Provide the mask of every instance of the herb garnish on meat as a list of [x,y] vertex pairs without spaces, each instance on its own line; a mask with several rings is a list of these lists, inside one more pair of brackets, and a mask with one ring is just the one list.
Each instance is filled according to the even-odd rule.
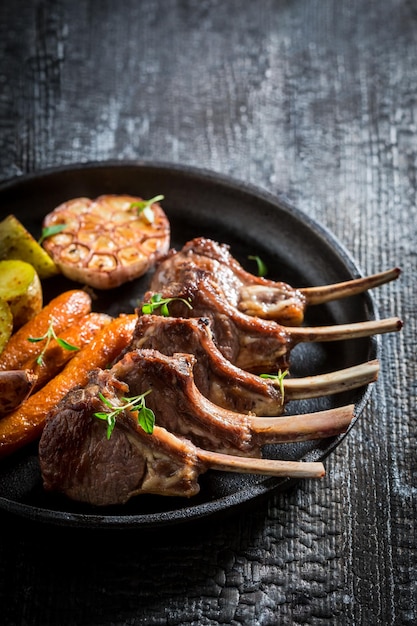
[[155,416],[153,411],[147,407],[146,408],[145,398],[152,390],[148,390],[147,392],[133,397],[122,397],[123,404],[119,406],[113,404],[101,393],[99,393],[99,397],[105,406],[112,410],[108,411],[94,413],[94,416],[107,422],[107,439],[110,439],[116,423],[116,419],[119,414],[126,410],[133,412],[137,412],[137,417],[138,423],[147,434],[152,434],[155,422]]

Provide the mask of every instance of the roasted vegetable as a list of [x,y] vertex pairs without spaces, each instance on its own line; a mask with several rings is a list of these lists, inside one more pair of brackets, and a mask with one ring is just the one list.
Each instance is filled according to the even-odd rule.
[[35,358],[40,354],[39,345],[28,340],[32,337],[42,337],[47,331],[52,320],[57,336],[78,319],[91,311],[91,297],[82,290],[69,290],[56,297],[33,318],[12,335],[0,357],[0,370],[22,369],[29,358]]
[[12,334],[13,328],[13,316],[10,308],[7,302],[1,299],[0,300],[0,356],[3,351],[9,340]]
[[46,216],[43,223],[44,230],[62,226],[62,230],[45,238],[42,245],[48,252],[64,275],[71,279],[99,289],[110,289],[145,274],[168,251],[170,243],[170,226],[167,216],[157,201],[161,196],[145,201],[133,195],[101,195],[94,200],[84,197],[71,199],[59,206]]
[[[82,348],[90,342],[98,331],[111,321],[111,317],[103,313],[92,312],[79,318],[69,327],[64,330],[60,334],[58,339],[52,339],[44,349],[39,343],[39,348],[42,352],[41,358],[32,356],[24,365],[24,367],[36,373],[37,377],[35,386],[35,390],[39,389],[61,371],[68,361],[75,356],[76,351]],[[68,349],[68,346],[73,346],[74,350]]]
[[49,255],[14,215],[8,215],[0,224],[0,259],[12,259],[25,261],[34,267],[40,279],[45,279],[57,274],[59,271],[56,265]]
[[27,397],[33,388],[34,384],[36,381],[36,375],[29,370],[13,370],[9,371],[4,371],[0,372],[0,417],[9,413],[18,407]]
[[90,370],[97,368],[104,368],[120,355],[130,342],[132,337],[137,317],[133,315],[122,315],[114,319],[96,334],[90,343],[76,353],[63,370],[40,390],[32,395],[17,409],[0,420],[0,458],[7,456],[27,444],[37,439],[42,432],[48,411],[58,403],[69,390],[78,385],[86,385]]
[[38,275],[34,267],[26,262],[18,260],[4,260],[0,262],[0,298],[6,301],[10,307],[13,318],[13,330],[15,331],[39,313],[42,308],[43,302],[43,295],[41,283]]

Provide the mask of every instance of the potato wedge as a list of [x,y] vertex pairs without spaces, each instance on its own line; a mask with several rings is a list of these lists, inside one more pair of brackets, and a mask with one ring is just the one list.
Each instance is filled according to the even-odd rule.
[[29,370],[13,370],[9,371],[4,371],[0,372],[0,417],[9,413],[18,407],[28,396],[32,390],[37,378],[36,374],[35,374]]
[[12,334],[13,330],[13,316],[10,308],[7,302],[1,299],[0,300],[0,355],[7,344]]
[[12,259],[25,261],[34,267],[40,279],[46,279],[59,273],[58,267],[46,251],[34,238],[14,215],[8,215],[0,224],[0,259]]
[[32,318],[42,309],[43,301],[43,294],[40,280],[34,267],[26,262],[18,260],[4,260],[0,262],[0,299],[6,301],[10,308],[13,318],[13,331],[15,331]]

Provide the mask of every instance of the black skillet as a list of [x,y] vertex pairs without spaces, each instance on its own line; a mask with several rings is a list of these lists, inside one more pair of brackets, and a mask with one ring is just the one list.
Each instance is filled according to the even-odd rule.
[[[289,203],[285,199],[213,172],[163,163],[113,161],[65,166],[15,178],[0,185],[0,214],[2,218],[12,212],[35,237],[39,237],[43,216],[63,201],[80,196],[94,197],[105,193],[129,194],[150,198],[158,194],[164,194],[163,206],[171,222],[173,247],[178,248],[193,236],[205,236],[230,245],[232,254],[251,272],[256,273],[255,263],[247,258],[252,255],[260,256],[269,269],[268,277],[285,281],[296,287],[333,283],[358,277],[361,273],[352,257],[330,232]],[[98,529],[157,528],[167,525],[199,520],[249,506],[274,491],[288,488],[290,480],[210,471],[200,477],[201,493],[190,500],[157,496],[138,496],[122,507],[97,509],[74,503],[43,491],[37,456],[37,445],[32,445],[0,463],[0,508],[27,518],[56,525]],[[297,376],[317,374],[357,364],[378,357],[379,339],[374,338],[299,346],[292,352],[292,374]],[[366,294],[311,308],[307,314],[306,323],[316,325],[347,323],[375,319],[376,313],[372,298]],[[109,292],[97,293],[94,309],[113,314],[134,310],[148,284],[148,276]],[[267,446],[265,456],[284,459],[323,460],[343,439],[339,437],[293,445]],[[288,404],[287,413],[314,411],[355,402],[355,422],[362,411],[369,395],[370,387],[321,399]],[[60,291],[78,286],[60,277],[44,282],[45,302]]]

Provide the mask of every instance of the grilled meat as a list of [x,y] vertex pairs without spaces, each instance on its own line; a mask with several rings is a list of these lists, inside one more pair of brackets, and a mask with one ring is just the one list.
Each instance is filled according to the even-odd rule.
[[[107,440],[105,424],[95,417],[94,413],[104,408],[97,394],[102,387],[97,383],[92,383],[83,388],[74,390],[49,414],[39,445],[39,456],[44,487],[48,491],[57,491],[74,500],[99,506],[124,503],[137,494],[149,493],[167,495],[194,496],[199,490],[197,479],[204,466],[199,463],[195,448],[190,442],[177,438],[158,426],[152,435],[147,434],[138,424],[134,414],[127,411],[120,413],[111,438]],[[116,388],[107,387],[106,396],[115,403],[120,402],[119,396],[122,386],[116,384]]]
[[127,350],[140,349],[155,349],[170,357],[176,353],[192,353],[195,358],[193,370],[194,382],[201,393],[216,405],[234,411],[266,416],[276,416],[282,413],[288,401],[328,395],[365,385],[376,380],[379,368],[377,361],[363,364],[328,374],[297,379],[285,378],[282,383],[278,380],[263,378],[237,367],[224,357],[213,340],[209,320],[205,318],[175,318],[152,315],[138,316],[133,339]]
[[[289,368],[289,358],[291,350],[299,343],[344,340],[368,336],[373,334],[397,331],[401,329],[403,323],[397,318],[323,327],[288,327],[279,325],[274,321],[248,316],[232,305],[225,297],[221,288],[205,273],[197,274],[193,271],[186,271],[181,282],[171,283],[160,293],[164,299],[169,299],[169,314],[174,317],[196,318],[205,317],[209,319],[215,343],[224,356],[235,365],[243,370],[261,373],[283,371]],[[151,303],[155,292],[149,291],[144,296],[144,303]],[[155,313],[161,313],[156,308]]]
[[[147,434],[138,424],[135,414],[129,411],[120,411],[112,436],[107,439],[105,425],[93,415],[104,408],[98,396],[99,391],[105,393],[108,401],[117,406],[120,401],[120,394],[128,392],[127,385],[109,376],[107,371],[94,372],[96,380],[85,387],[72,390],[49,415],[39,445],[39,458],[45,490],[59,492],[74,500],[100,506],[123,504],[136,495],[148,493],[167,496],[191,497],[199,492],[198,476],[211,468],[225,471],[254,473],[277,476],[308,477],[323,477],[324,468],[321,462],[308,463],[262,459],[248,459],[200,449],[187,439],[173,434],[161,426],[155,426],[152,434]],[[344,416],[344,424],[350,419],[350,413],[348,409]]]
[[303,321],[306,307],[357,294],[395,279],[399,276],[400,270],[396,268],[367,277],[330,285],[296,289],[285,283],[256,276],[246,271],[232,255],[228,246],[203,237],[199,237],[187,242],[180,251],[171,250],[165,259],[158,264],[150,288],[154,292],[164,291],[171,283],[180,283],[193,273],[198,277],[205,275],[210,276],[216,283],[230,304],[246,314],[276,321],[287,326],[299,326]]
[[[277,476],[319,477],[324,475],[323,464],[261,459],[264,444],[302,441],[335,436],[347,430],[354,414],[354,405],[303,415],[281,416],[286,400],[316,396],[357,387],[375,380],[378,372],[377,361],[325,375],[274,382],[255,375],[288,369],[290,352],[300,342],[335,341],[400,330],[402,323],[398,318],[328,327],[301,328],[306,306],[354,294],[396,278],[400,272],[396,269],[366,278],[318,288],[294,289],[288,285],[256,277],[246,272],[230,254],[229,248],[206,239],[200,238],[189,242],[178,254],[173,251],[158,266],[144,301],[155,306],[155,293],[169,302],[169,317],[139,313],[134,337],[124,354],[109,370],[95,369],[85,387],[73,389],[49,412],[39,445],[40,463],[45,489],[64,493],[73,499],[99,506],[125,503],[133,496],[146,493],[190,497],[199,492],[198,476],[211,467],[225,471],[258,473]],[[147,394],[146,405],[157,417],[153,433],[146,433],[139,424],[135,410],[125,408],[125,398]],[[111,436],[96,415],[110,406],[119,408]]]
[[[352,407],[338,409],[301,416],[267,418],[255,417],[222,408],[214,404],[201,394],[194,383],[193,371],[195,356],[188,354],[177,354],[171,357],[162,354],[158,351],[142,349],[129,352],[106,373],[100,375],[100,385],[104,384],[102,393],[105,397],[105,386],[107,382],[115,380],[127,385],[130,397],[135,397],[152,390],[146,399],[146,404],[155,414],[157,424],[178,435],[186,437],[201,448],[228,454],[251,456],[261,456],[261,448],[265,444],[321,438],[325,436],[329,437],[344,431],[349,424],[352,417]],[[265,420],[268,426],[265,431]]]

